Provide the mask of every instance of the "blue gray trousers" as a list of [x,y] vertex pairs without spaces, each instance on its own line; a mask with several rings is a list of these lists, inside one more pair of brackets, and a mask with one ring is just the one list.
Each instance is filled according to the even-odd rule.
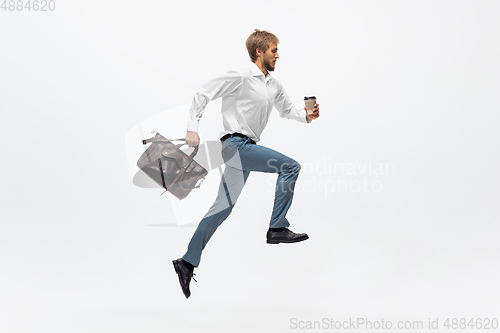
[[285,216],[292,202],[295,184],[300,171],[300,164],[289,157],[269,148],[251,143],[249,138],[243,138],[234,136],[225,140],[222,144],[222,154],[225,164],[225,169],[220,184],[216,200],[199,224],[189,243],[187,252],[182,258],[196,267],[200,264],[202,251],[215,231],[230,214],[240,194],[251,171],[270,173],[278,173],[278,178],[276,182],[274,204],[270,222],[270,228],[288,227],[289,223]]

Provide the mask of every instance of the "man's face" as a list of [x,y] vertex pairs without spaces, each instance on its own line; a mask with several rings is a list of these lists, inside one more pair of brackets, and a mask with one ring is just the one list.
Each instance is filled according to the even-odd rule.
[[264,66],[269,72],[274,71],[277,59],[279,58],[277,44],[273,42],[269,42],[269,47],[265,53],[264,52],[264,57],[263,62]]

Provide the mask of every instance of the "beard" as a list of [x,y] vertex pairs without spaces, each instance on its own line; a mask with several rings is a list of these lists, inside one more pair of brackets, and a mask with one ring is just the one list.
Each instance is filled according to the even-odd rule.
[[273,63],[272,62],[272,61],[266,59],[264,62],[264,65],[267,71],[272,72],[270,71],[274,71],[275,67]]

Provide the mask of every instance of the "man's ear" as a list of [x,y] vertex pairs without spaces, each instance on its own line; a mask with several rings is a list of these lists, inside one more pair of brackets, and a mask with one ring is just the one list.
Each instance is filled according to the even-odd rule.
[[259,58],[260,55],[262,55],[262,53],[260,49],[260,48],[257,47],[256,50],[256,54]]

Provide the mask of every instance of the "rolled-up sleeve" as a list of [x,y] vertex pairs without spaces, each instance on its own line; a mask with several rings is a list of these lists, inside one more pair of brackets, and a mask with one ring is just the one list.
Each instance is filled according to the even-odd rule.
[[213,79],[201,86],[195,94],[189,111],[189,115],[187,125],[187,130],[190,131],[198,132],[199,126],[199,122],[203,115],[206,106],[210,100],[214,100],[218,98],[238,93],[241,87],[243,78],[241,73],[237,71],[229,71],[223,75]]

